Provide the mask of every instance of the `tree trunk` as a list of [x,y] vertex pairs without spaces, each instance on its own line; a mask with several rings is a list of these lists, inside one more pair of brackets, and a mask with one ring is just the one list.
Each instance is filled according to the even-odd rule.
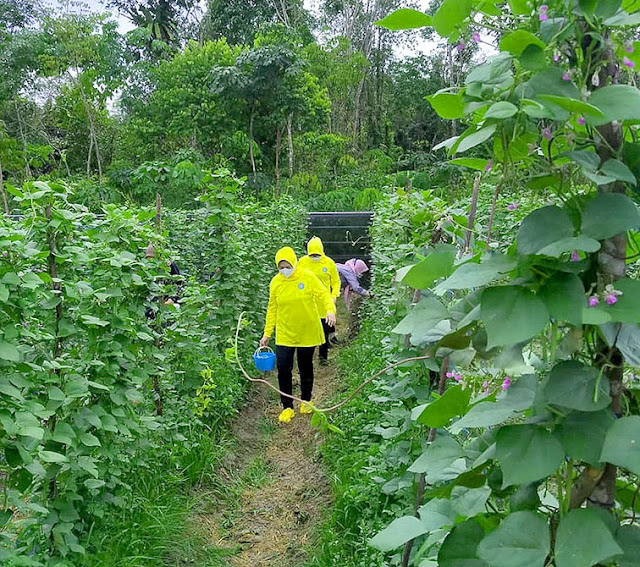
[[294,160],[294,151],[292,131],[292,127],[293,113],[288,115],[287,126],[288,145],[289,155],[289,179],[293,178]]
[[3,168],[1,158],[0,160],[0,192],[2,196],[3,202],[4,211],[6,215],[9,215],[10,213],[7,195],[4,186]]
[[16,112],[16,116],[23,148],[23,154],[25,165],[25,173],[28,180],[32,177],[32,172],[30,168],[29,160],[28,155],[28,148],[27,144],[26,135],[24,131],[22,117],[17,100],[18,99],[14,99],[14,107]]
[[[453,49],[456,48],[452,45],[450,45],[448,51],[449,80],[450,88],[453,88],[455,85],[454,64],[453,59]],[[452,137],[456,136],[457,130],[457,120],[451,120],[451,135]]]
[[90,143],[89,149],[87,157],[87,178],[89,179],[91,175],[91,160],[93,152],[93,137],[90,135],[89,139]]
[[275,159],[275,167],[276,189],[280,188],[279,187],[280,179],[280,158],[282,139],[282,129],[278,126],[276,129],[276,136]]
[[256,169],[254,153],[254,140],[253,135],[254,123],[255,109],[252,105],[252,109],[251,111],[249,128],[250,146],[249,150],[250,154],[250,159],[252,171],[255,175]]

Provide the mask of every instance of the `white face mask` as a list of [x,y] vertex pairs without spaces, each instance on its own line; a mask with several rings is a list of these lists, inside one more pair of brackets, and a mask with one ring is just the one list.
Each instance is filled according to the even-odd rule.
[[278,272],[286,278],[289,278],[293,273],[294,272],[294,268],[280,268]]
[[311,260],[315,262],[319,262],[321,260],[321,256],[310,256]]

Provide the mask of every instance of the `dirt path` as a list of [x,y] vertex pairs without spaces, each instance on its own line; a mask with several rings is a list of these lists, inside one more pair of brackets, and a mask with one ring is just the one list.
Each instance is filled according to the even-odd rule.
[[[303,566],[312,552],[314,530],[331,504],[331,485],[319,462],[317,451],[323,436],[310,425],[310,415],[300,415],[295,402],[296,416],[289,424],[278,424],[277,417],[281,409],[278,397],[274,392],[261,385],[252,385],[251,401],[243,408],[232,426],[232,433],[235,445],[228,455],[220,472],[224,485],[202,496],[208,500],[194,516],[194,526],[205,535],[207,540],[218,547],[236,550],[236,554],[228,558],[228,564],[237,567],[261,566],[280,567]],[[335,368],[331,365],[324,367],[318,365],[316,357],[313,400],[320,405],[335,391]],[[299,384],[296,371],[294,375],[294,395],[299,395]],[[277,384],[277,377],[272,373],[270,380]]]

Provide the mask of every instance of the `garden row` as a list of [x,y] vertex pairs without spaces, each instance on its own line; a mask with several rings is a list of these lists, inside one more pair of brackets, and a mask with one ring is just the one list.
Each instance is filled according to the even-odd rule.
[[[0,427],[2,490],[0,559],[3,565],[122,565],[130,557],[144,558],[145,564],[158,565],[172,553],[153,524],[138,525],[151,495],[187,494],[189,487],[212,478],[218,441],[244,395],[246,383],[227,359],[237,318],[242,309],[249,314],[239,347],[247,358],[260,331],[274,252],[283,240],[299,248],[306,228],[304,211],[289,201],[263,208],[235,203],[236,181],[224,171],[212,175],[201,207],[188,222],[183,215],[166,213],[160,233],[156,211],[108,206],[100,217],[73,203],[70,190],[61,184],[34,182],[12,192],[23,216],[18,220],[0,220]],[[168,262],[175,259],[186,276],[169,276]],[[149,243],[155,248],[155,258],[144,257]],[[180,296],[179,307],[165,299]]]

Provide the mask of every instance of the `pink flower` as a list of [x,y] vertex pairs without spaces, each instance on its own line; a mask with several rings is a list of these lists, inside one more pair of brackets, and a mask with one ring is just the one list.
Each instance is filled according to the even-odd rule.
[[583,126],[584,125],[586,124],[586,119],[583,117],[579,117],[577,120],[578,124]]
[[550,140],[552,139],[552,132],[550,127],[546,127],[542,129],[542,135],[545,139]]
[[466,45],[465,45],[464,41],[460,41],[456,46],[456,50],[459,52],[461,52],[465,49]]
[[473,41],[480,44],[481,40],[479,32],[475,32],[472,36]]
[[509,389],[511,385],[511,379],[510,377],[506,377],[502,384],[502,389],[505,391]]
[[455,374],[453,373],[455,372],[446,372],[446,377],[449,378],[453,378]]
[[485,166],[484,171],[487,172],[491,171],[491,170],[493,166],[492,160],[489,160]]
[[595,295],[593,295],[589,297],[588,302],[589,307],[594,307],[598,305],[599,303],[599,298]]
[[570,259],[572,262],[576,262],[580,261],[580,257],[578,251],[574,250],[571,254]]
[[606,295],[605,300],[608,305],[613,305],[618,302],[618,298],[616,294],[614,293],[610,293]]
[[539,13],[544,14],[542,13],[546,14],[548,11],[548,5],[541,5],[539,9]]
[[630,54],[634,53],[635,49],[634,44],[631,42],[626,42],[624,46],[624,48],[625,52]]
[[629,68],[635,68],[635,62],[631,61],[627,56],[624,56],[622,60],[623,65],[624,65]]
[[553,60],[554,62],[558,62],[560,59],[560,55],[558,53],[554,53],[553,56]]
[[571,80],[571,76],[570,72],[566,71],[565,71],[562,76],[562,80],[565,81],[569,81]]
[[507,208],[509,211],[513,211],[517,209],[519,205],[517,202],[513,202],[515,203],[510,203],[507,207]]
[[454,377],[454,378],[456,382],[461,382],[462,378],[462,375],[459,373],[457,373]]
[[539,15],[539,21],[542,22],[543,22],[548,20],[548,16],[546,12],[544,14],[542,11]]
[[482,385],[483,388],[486,389],[487,389],[489,385],[488,381],[484,381]]

